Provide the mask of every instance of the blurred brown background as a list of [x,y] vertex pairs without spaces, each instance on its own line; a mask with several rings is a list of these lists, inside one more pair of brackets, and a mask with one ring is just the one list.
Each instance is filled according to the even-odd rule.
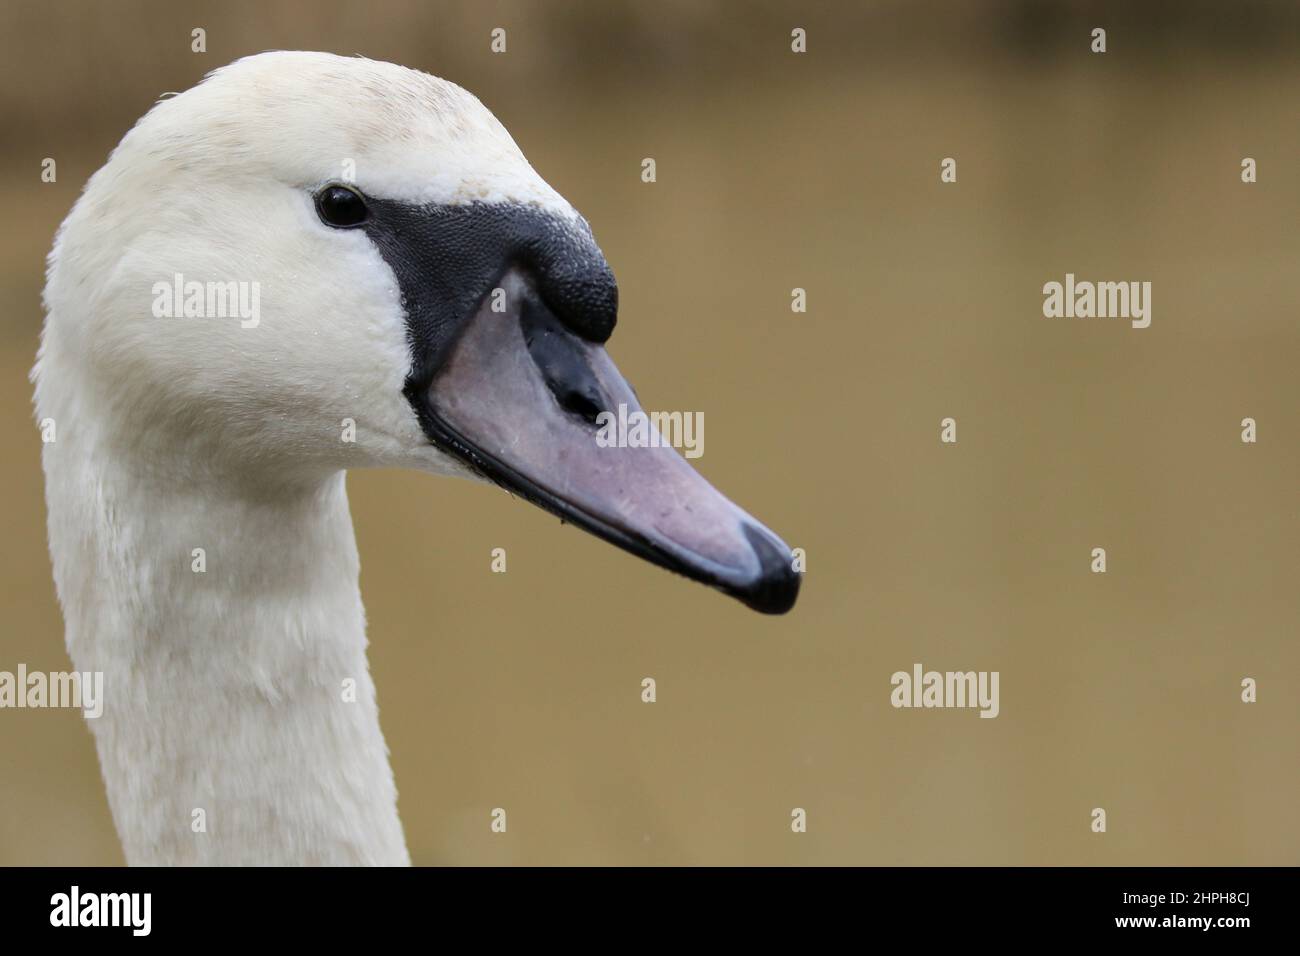
[[[774,620],[641,563],[490,488],[394,472],[350,476],[376,680],[412,856],[420,863],[1300,864],[1300,601],[1298,248],[1300,20],[1295,3],[985,3],[438,2],[6,3],[0,8],[0,181],[7,224],[0,234],[0,406],[9,441],[0,481],[0,670],[68,668],[45,542],[39,449],[26,378],[39,335],[43,257],[85,180],[153,100],[240,56],[276,47],[360,53],[437,73],[473,90],[501,118],[540,173],[586,214],[621,283],[621,319],[611,350],[650,407],[706,413],[705,475],[810,556],[803,597],[792,615]],[[0,711],[0,864],[121,863],[90,735],[75,711]],[[889,675],[919,661],[928,668],[1001,671],[1001,715],[891,709]],[[1070,271],[1083,279],[1152,281],[1153,324],[1043,318],[1041,285]],[[509,834],[488,832],[493,806],[509,810]],[[959,444],[939,444],[942,417],[958,419]],[[490,548],[508,549],[509,573],[489,573]],[[1089,573],[1090,548],[1108,549],[1109,573]],[[1259,680],[1259,703],[1239,702],[1241,677]],[[489,53],[489,30],[508,29],[508,54]],[[939,161],[958,159],[958,184],[940,184]],[[789,832],[793,806],[808,809],[809,833]],[[1244,416],[1259,421],[1259,444],[1239,442]],[[1108,29],[1108,53],[1088,51],[1093,26]],[[659,703],[639,702],[642,677],[658,680]],[[793,26],[808,30],[808,54],[789,52]],[[809,313],[790,313],[794,286],[808,289]],[[190,29],[207,29],[207,54],[190,53]],[[1239,181],[1244,156],[1258,160],[1259,183]],[[1108,810],[1107,834],[1089,832],[1094,806]],[[58,183],[40,183],[45,156],[58,159]],[[658,183],[639,181],[645,156],[657,159]]]

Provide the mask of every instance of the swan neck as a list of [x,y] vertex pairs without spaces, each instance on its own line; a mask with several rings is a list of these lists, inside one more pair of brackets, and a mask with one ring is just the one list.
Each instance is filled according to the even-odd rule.
[[90,721],[116,825],[130,864],[400,864],[410,862],[396,811],[396,794],[366,659],[365,619],[358,586],[359,563],[342,472],[250,494],[251,483],[202,481],[192,469],[142,471],[110,451],[111,443],[76,442],[76,434],[45,447],[51,551],[75,669],[104,673],[104,714]]

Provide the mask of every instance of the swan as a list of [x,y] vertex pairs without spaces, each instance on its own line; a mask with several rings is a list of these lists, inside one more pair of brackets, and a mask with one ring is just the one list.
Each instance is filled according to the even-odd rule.
[[393,64],[321,53],[270,52],[237,60],[147,111],[90,180],[56,235],[48,261],[44,326],[33,374],[37,418],[53,429],[42,450],[53,574],[75,668],[105,674],[105,711],[90,723],[117,833],[129,865],[397,865],[410,863],[367,660],[358,554],[344,485],[348,468],[397,467],[490,481],[623,549],[734,596],[761,613],[783,613],[793,605],[800,584],[785,543],[710,486],[670,447],[598,447],[594,421],[620,404],[642,407],[604,349],[617,317],[617,286],[585,220],[533,170],[503,126],[474,96],[452,83]]

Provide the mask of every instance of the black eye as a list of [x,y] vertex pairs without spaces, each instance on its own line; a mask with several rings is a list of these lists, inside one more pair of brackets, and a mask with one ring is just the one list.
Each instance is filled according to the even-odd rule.
[[349,188],[337,185],[323,187],[316,195],[315,202],[318,213],[322,221],[328,225],[336,227],[349,227],[358,225],[366,219],[367,213],[365,202],[361,195]]

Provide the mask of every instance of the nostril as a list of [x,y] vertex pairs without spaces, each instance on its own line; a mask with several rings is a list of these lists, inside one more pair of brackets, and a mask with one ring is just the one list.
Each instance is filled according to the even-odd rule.
[[555,392],[557,400],[561,406],[567,411],[577,415],[592,424],[596,424],[600,412],[604,410],[598,400],[589,394],[575,389],[565,389],[561,388]]
[[593,347],[562,327],[545,303],[533,294],[524,298],[520,318],[521,329],[526,347],[558,405],[567,412],[595,426],[599,414],[608,407],[602,388],[588,360],[587,351]]

